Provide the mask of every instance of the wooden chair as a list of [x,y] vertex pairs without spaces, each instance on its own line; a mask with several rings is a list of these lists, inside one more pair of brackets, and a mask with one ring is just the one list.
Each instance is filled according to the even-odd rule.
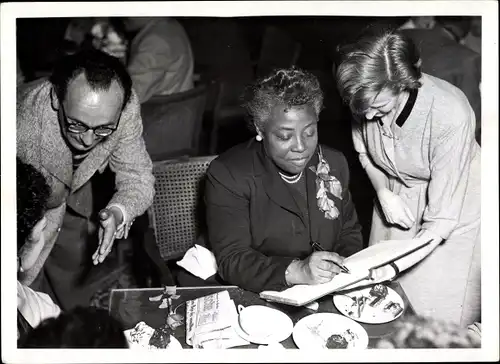
[[276,68],[287,68],[296,64],[300,55],[301,49],[301,44],[285,31],[278,27],[274,26],[267,26],[265,29],[261,46],[259,58],[256,67],[256,77],[262,77],[266,76]]
[[144,128],[143,135],[147,150],[153,161],[158,161],[181,156],[196,156],[199,152],[203,115],[205,108],[207,89],[206,85],[202,84],[192,89],[184,92],[162,96],[155,96],[141,105],[141,114]]
[[198,238],[205,230],[204,226],[205,222],[203,201],[204,181],[206,171],[211,162],[216,156],[205,156],[153,162],[153,173],[155,177],[155,195],[152,206],[148,209],[148,214],[150,227],[147,231],[144,240],[144,247],[158,274],[162,285],[173,285],[177,283],[175,278],[168,267],[168,263],[180,258],[184,255],[186,251],[194,245]]
[[[274,26],[267,26],[264,33],[260,51],[260,56],[254,67],[251,78],[237,77],[221,79],[217,79],[215,83],[216,85],[215,99],[209,145],[209,153],[214,154],[222,152],[227,148],[233,145],[243,141],[255,134],[246,127],[245,120],[246,113],[243,107],[241,97],[246,86],[254,81],[254,77],[260,77],[265,76],[270,72],[276,68],[287,68],[296,64],[300,55],[301,49],[301,44],[294,39],[287,33],[283,30]],[[229,143],[221,143],[220,138],[221,134],[230,135]],[[221,131],[224,127],[226,129],[222,134]]]
[[221,128],[229,126],[236,126],[236,133],[225,133],[225,135],[231,134],[230,138],[233,144],[237,144],[241,134],[250,133],[246,128],[245,121],[246,112],[242,105],[241,97],[245,87],[249,82],[238,80],[219,79],[215,81],[215,102],[212,115],[212,122],[209,139],[209,154],[216,154],[222,152],[220,138]]

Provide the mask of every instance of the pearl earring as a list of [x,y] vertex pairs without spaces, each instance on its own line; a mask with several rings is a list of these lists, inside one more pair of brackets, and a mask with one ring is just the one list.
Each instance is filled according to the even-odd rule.
[[256,140],[260,142],[261,140],[262,142],[262,137],[260,135],[256,135]]
[[21,259],[22,258],[18,257],[18,266],[19,272],[23,273],[24,271],[23,267],[22,266]]

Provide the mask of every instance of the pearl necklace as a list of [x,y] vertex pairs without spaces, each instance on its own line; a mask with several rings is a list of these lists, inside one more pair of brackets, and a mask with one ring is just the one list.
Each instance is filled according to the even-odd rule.
[[286,183],[293,184],[297,183],[301,178],[303,173],[302,170],[299,174],[292,176],[287,176],[280,172],[279,173],[281,177]]

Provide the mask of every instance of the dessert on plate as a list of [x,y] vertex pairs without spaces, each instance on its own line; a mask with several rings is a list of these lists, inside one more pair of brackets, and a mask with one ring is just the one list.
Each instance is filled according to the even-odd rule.
[[171,340],[171,334],[168,328],[164,327],[162,327],[155,329],[155,330],[149,341],[149,345],[158,348],[162,349],[167,348]]
[[329,337],[326,342],[326,348],[331,349],[344,349],[348,347],[348,342],[344,336],[338,334],[334,334]]
[[392,301],[391,301],[384,307],[384,311],[386,312],[390,312],[392,313],[394,317],[398,316],[399,314],[403,309],[400,304]]
[[369,293],[372,297],[375,297],[371,303],[370,302],[370,306],[375,307],[379,305],[381,301],[383,301],[388,294],[388,289],[385,285],[381,284],[376,284],[378,285],[373,286]]

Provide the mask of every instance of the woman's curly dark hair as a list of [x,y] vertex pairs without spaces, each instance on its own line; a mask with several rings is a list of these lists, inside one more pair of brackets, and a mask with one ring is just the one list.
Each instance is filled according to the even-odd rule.
[[45,212],[47,203],[50,193],[50,189],[44,176],[30,164],[25,163],[16,156],[16,169],[17,225],[17,242],[18,250],[23,247],[31,233],[35,225],[42,219]]
[[264,126],[269,117],[271,110],[275,105],[284,104],[288,108],[295,106],[309,105],[313,107],[318,116],[323,106],[323,94],[318,79],[311,73],[295,67],[285,69],[276,69],[271,74],[256,81],[245,90],[243,107],[247,110],[250,126],[253,130],[254,128],[264,129]]

